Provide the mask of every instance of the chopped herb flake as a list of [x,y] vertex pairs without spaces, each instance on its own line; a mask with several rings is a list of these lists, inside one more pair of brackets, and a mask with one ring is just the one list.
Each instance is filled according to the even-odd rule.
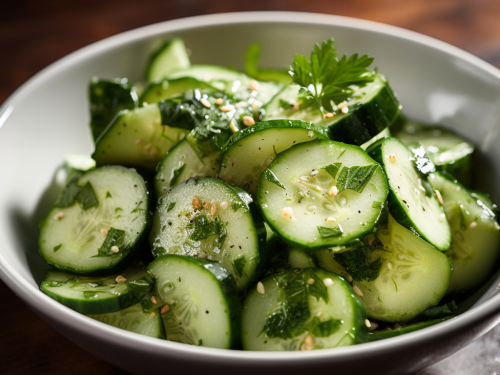
[[352,190],[361,193],[364,189],[373,175],[378,166],[376,165],[370,165],[366,166],[362,166],[344,167],[341,171],[337,183],[338,192],[340,193],[344,190]]
[[[111,227],[109,230],[107,235],[102,245],[98,250],[98,254],[93,257],[104,257],[116,255],[124,252],[123,246],[123,242],[125,238],[125,231]],[[111,250],[113,246],[116,246],[120,249],[119,253],[116,253]]]
[[319,226],[317,227],[320,237],[323,239],[335,237],[342,235],[343,231],[340,225],[336,226],[338,227],[331,228]]
[[285,186],[281,183],[277,177],[270,169],[266,169],[263,173],[263,178],[268,181],[276,185],[285,190],[286,190]]
[[334,163],[322,168],[328,173],[335,179],[337,178],[338,171],[339,171],[342,165],[342,163]]

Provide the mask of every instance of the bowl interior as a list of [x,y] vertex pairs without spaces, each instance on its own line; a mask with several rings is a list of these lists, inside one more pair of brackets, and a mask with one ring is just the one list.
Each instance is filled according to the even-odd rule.
[[[474,142],[478,148],[477,188],[489,192],[495,201],[500,202],[500,191],[494,188],[500,184],[500,85],[500,73],[495,68],[451,46],[411,32],[369,22],[336,17],[304,14],[282,16],[270,13],[250,21],[241,15],[214,17],[209,21],[200,23],[196,18],[155,25],[120,35],[95,44],[64,58],[33,78],[4,103],[0,111],[0,268],[14,284],[21,281],[31,293],[39,293],[38,284],[43,277],[45,266],[37,251],[38,223],[54,200],[61,186],[55,171],[66,154],[89,154],[93,149],[89,125],[89,111],[86,95],[89,78],[94,75],[101,77],[127,77],[133,82],[142,80],[149,52],[166,38],[173,35],[183,38],[190,50],[193,63],[229,65],[241,67],[246,50],[253,42],[262,45],[261,66],[287,67],[295,53],[309,53],[314,43],[334,36],[340,53],[367,53],[375,57],[375,66],[385,74],[403,106],[405,115],[422,121],[440,123],[458,132]],[[471,301],[467,307],[490,297],[499,281],[494,278]]]

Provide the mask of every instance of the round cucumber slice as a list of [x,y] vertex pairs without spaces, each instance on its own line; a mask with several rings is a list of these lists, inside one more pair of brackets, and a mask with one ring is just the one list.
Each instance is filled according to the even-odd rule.
[[286,242],[292,246],[308,250],[317,250],[349,243],[371,232],[378,218],[387,195],[387,182],[381,167],[358,147],[328,140],[317,140],[294,146],[278,155],[260,177],[256,195],[258,205],[268,225]]
[[451,260],[453,268],[448,294],[459,294],[474,290],[486,281],[496,267],[500,252],[500,227],[497,222],[495,213],[486,202],[474,197],[472,193],[454,179],[451,175],[446,173],[437,172],[430,175],[429,180],[433,187],[441,193],[444,203],[444,209],[451,228],[452,236],[452,243],[450,249],[445,253]]
[[270,351],[286,351],[323,349],[357,344],[366,340],[367,330],[365,326],[366,310],[362,303],[345,280],[337,275],[317,268],[309,268],[301,270],[290,270],[280,274],[271,276],[258,283],[256,287],[249,291],[243,303],[242,320],[242,336],[243,348],[247,350]]
[[393,218],[389,217],[388,229],[379,227],[377,234],[385,249],[372,252],[372,257],[381,257],[380,275],[374,281],[354,281],[354,285],[360,292],[361,298],[367,308],[368,316],[374,319],[391,322],[402,322],[411,320],[428,308],[437,305],[446,292],[448,287],[451,274],[451,266],[446,256],[396,222]]
[[[131,267],[123,272],[119,275],[106,276],[102,277],[78,276],[52,270],[48,271],[44,280],[41,284],[40,289],[49,296],[60,303],[82,314],[102,314],[114,312],[127,308],[138,302],[133,293],[129,283],[141,279],[145,273],[144,267]],[[117,282],[117,276],[122,276],[120,282]]]
[[149,195],[143,178],[134,170],[119,166],[105,166],[88,171],[72,179],[60,195],[57,201],[44,219],[40,223],[39,251],[45,261],[59,269],[75,274],[109,274],[123,268],[136,250],[146,238],[150,224],[149,207]]
[[[164,312],[162,316],[168,340],[194,345],[226,349],[235,348],[239,345],[240,335],[240,324],[239,319],[241,309],[234,280],[231,274],[219,264],[196,258],[169,254],[159,257],[148,266],[148,271],[156,280],[154,293],[159,304],[163,306],[162,310]],[[168,311],[164,306],[168,304]]]
[[218,173],[219,165],[203,164],[194,151],[188,141],[184,139],[172,146],[157,167],[157,172],[155,176],[155,190],[157,199],[164,195],[179,183],[186,180],[191,177],[206,177],[204,176],[214,177]]
[[97,314],[87,315],[91,318],[109,325],[132,332],[151,337],[162,339],[166,339],[165,331],[160,313],[157,311],[153,313],[143,311],[140,303],[137,304],[117,312],[104,314]]
[[451,242],[451,233],[449,225],[445,218],[443,209],[435,193],[428,184],[424,175],[417,173],[413,162],[414,158],[411,152],[402,142],[395,138],[389,137],[378,141],[368,148],[369,155],[379,162],[386,173],[390,188],[388,198],[389,211],[396,221],[420,236],[441,251],[445,251],[449,249]]
[[328,139],[327,129],[313,124],[295,120],[274,120],[260,122],[248,128],[236,132],[230,139],[222,157],[220,173],[220,179],[240,187],[253,194],[256,190],[258,178],[262,172],[278,154],[294,145],[316,139]]
[[150,239],[153,255],[172,254],[188,255],[218,261],[234,276],[239,290],[244,290],[252,280],[264,258],[266,233],[261,219],[252,214],[253,206],[251,197],[245,192],[240,189],[236,190],[220,180],[208,177],[203,178],[192,178],[179,184],[168,194],[161,199],[154,217]]

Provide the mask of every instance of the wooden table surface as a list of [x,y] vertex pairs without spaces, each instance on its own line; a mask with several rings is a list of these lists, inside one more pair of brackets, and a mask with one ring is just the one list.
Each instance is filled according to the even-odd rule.
[[[50,2],[18,0],[2,6],[0,19],[0,104],[24,82],[41,69],[69,53],[96,41],[121,32],[156,22],[197,15],[234,11],[279,10],[302,11],[341,15],[366,19],[398,26],[422,33],[444,41],[467,51],[500,68],[500,0],[494,0],[299,0],[255,0],[246,2],[233,0],[183,0],[173,1],[139,0],[54,0]],[[127,373],[87,353],[63,337],[38,317],[0,281],[0,297],[2,302],[0,312],[0,374],[84,374],[103,375]],[[441,375],[500,374],[500,327],[452,357],[417,375]]]

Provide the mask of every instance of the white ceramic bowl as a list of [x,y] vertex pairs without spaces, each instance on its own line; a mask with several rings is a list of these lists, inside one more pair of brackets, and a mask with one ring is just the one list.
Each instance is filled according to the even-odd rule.
[[70,153],[90,153],[92,149],[86,93],[89,76],[128,77],[133,81],[141,79],[149,52],[165,37],[175,35],[182,37],[192,52],[192,62],[239,66],[250,43],[262,44],[262,66],[287,66],[295,52],[309,53],[313,44],[334,36],[340,52],[372,54],[379,69],[388,77],[408,116],[425,121],[439,122],[463,134],[476,143],[482,172],[477,177],[479,185],[499,201],[500,162],[500,71],[468,53],[431,38],[395,27],[350,18],[304,13],[272,12],[256,12],[204,16],[177,20],[153,25],[117,35],[84,48],[58,61],[35,76],[14,93],[0,108],[0,276],[16,294],[58,331],[88,351],[128,371],[146,374],[161,370],[191,372],[233,371],[238,374],[286,372],[292,374],[322,369],[337,373],[397,374],[410,373],[428,366],[453,353],[487,332],[499,322],[500,296],[494,293],[499,280],[494,278],[472,301],[475,306],[456,318],[423,330],[383,341],[355,346],[309,352],[277,353],[232,351],[197,347],[149,338],[105,325],[72,311],[41,293],[38,288],[45,266],[37,251],[37,224],[55,198],[53,175],[63,156]]

